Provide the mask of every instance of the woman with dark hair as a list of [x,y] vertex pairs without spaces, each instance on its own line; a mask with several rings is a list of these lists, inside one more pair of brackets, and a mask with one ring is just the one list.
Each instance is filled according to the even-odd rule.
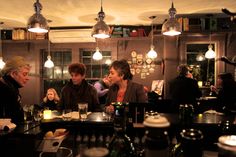
[[132,81],[133,75],[131,74],[130,67],[126,60],[117,60],[112,63],[110,67],[109,79],[110,79],[112,85],[110,86],[108,94],[106,104],[109,105],[113,102],[136,102],[138,103],[147,102],[147,96],[145,93],[143,85],[136,83]]
[[217,80],[217,85],[219,88],[217,89],[216,87],[212,86],[211,87],[211,91],[215,93],[218,99],[218,103],[225,113],[229,113],[236,112],[236,82],[235,82],[231,73],[221,73],[223,74],[219,74]]

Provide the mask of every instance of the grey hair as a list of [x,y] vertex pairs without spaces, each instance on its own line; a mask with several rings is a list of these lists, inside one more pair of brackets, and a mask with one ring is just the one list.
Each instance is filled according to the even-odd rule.
[[23,67],[30,68],[31,68],[30,64],[26,62],[26,60],[21,56],[15,56],[11,58],[12,59],[7,60],[5,65],[1,72],[2,72],[3,75],[7,75],[13,71],[19,71],[19,69]]

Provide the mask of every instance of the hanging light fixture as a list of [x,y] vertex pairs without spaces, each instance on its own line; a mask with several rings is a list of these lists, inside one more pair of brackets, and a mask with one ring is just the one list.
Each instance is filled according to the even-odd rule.
[[208,47],[208,51],[205,53],[205,57],[208,59],[211,59],[216,57],[216,55],[214,51],[213,52],[213,47],[211,43]]
[[50,50],[50,41],[48,38],[48,53],[47,60],[44,64],[44,67],[49,68],[55,67],[54,66],[54,64],[52,60],[51,61]]
[[100,51],[99,50],[98,43],[98,39],[96,42],[97,44],[95,53],[93,55],[93,59],[96,60],[101,60],[103,57]]
[[155,16],[150,16],[152,17],[148,17],[152,20],[152,23],[151,27],[152,25],[151,32],[151,41],[150,50],[147,54],[148,58],[152,58],[153,59],[157,57],[157,52],[153,49],[155,48],[153,44],[153,20],[157,17]]
[[205,59],[205,57],[201,51],[200,53],[198,53],[197,57],[196,55],[196,60],[199,61],[204,61]]
[[[2,45],[1,32],[0,35],[0,70],[4,68],[5,64],[4,60],[3,62],[2,51]],[[3,22],[0,22],[0,24],[3,24]]]
[[92,37],[98,38],[102,38],[102,39],[110,37],[109,31],[110,33],[110,27],[104,22],[105,14],[103,11],[102,2],[102,0],[101,1],[101,10],[98,14],[98,16],[97,23],[93,26],[91,36],[92,34]]
[[211,32],[210,35],[210,43],[208,47],[208,51],[205,53],[205,57],[208,59],[212,59],[216,57],[216,55],[214,51],[213,50],[213,45],[211,43]]
[[101,60],[103,57],[100,51],[99,52],[99,47],[96,47],[96,50],[94,54],[93,55],[93,59],[96,60]]
[[34,14],[29,18],[28,22],[27,26],[28,24],[28,31],[36,33],[47,33],[48,31],[48,24],[46,18],[40,13],[42,9],[42,6],[40,2],[38,1],[40,0],[36,0],[35,4],[34,2],[35,13],[36,14]]
[[5,64],[5,62],[4,62],[2,57],[0,57],[0,70],[4,68]]
[[171,36],[175,36],[181,34],[181,28],[179,23],[175,17],[176,12],[177,12],[175,8],[174,9],[174,5],[173,0],[172,0],[172,4],[170,9],[169,10],[169,16],[170,16],[168,20],[162,25],[162,34],[164,35]]

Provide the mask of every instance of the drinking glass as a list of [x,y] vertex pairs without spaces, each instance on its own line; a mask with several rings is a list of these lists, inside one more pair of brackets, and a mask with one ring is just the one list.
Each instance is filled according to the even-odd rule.
[[64,109],[62,115],[63,120],[66,121],[70,121],[72,118],[72,110],[70,109]]
[[32,122],[33,116],[32,114],[33,110],[33,105],[30,105],[26,104],[23,106],[24,116],[24,120],[27,124],[28,123]]
[[43,118],[43,111],[41,110],[36,110],[35,112],[34,110],[33,117],[34,115],[34,119],[37,123],[38,122]]
[[88,103],[78,103],[78,108],[81,121],[83,121],[87,119],[87,113],[88,107]]

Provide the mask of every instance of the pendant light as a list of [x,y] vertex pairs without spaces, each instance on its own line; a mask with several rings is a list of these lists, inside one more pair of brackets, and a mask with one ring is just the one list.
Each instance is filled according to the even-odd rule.
[[52,60],[51,61],[50,50],[50,41],[48,38],[48,53],[47,60],[44,64],[44,67],[49,68],[55,67],[54,66],[54,64]]
[[196,60],[199,61],[204,61],[205,59],[205,57],[202,52],[199,52],[197,56],[196,55]]
[[101,9],[99,13],[98,12],[98,16],[97,23],[93,26],[91,36],[92,34],[92,37],[98,38],[102,38],[102,39],[110,37],[110,27],[104,22],[105,14],[103,11],[102,2],[102,0],[101,1]]
[[[4,60],[3,62],[2,51],[2,43],[1,32],[0,35],[0,70],[4,68],[5,64]],[[0,24],[3,24],[3,22],[0,22]]]
[[103,57],[100,51],[99,50],[98,44],[98,40],[96,41],[97,43],[96,50],[94,54],[93,55],[93,59],[96,60],[101,60]]
[[205,53],[205,57],[208,59],[212,59],[216,57],[216,55],[214,51],[213,50],[213,45],[211,43],[211,32],[210,35],[210,43],[208,47],[208,51]]
[[172,0],[172,4],[170,9],[169,10],[169,16],[170,16],[168,20],[162,25],[162,34],[164,35],[171,36],[175,36],[181,34],[181,28],[179,23],[175,17],[176,12],[177,12],[175,8],[174,9],[174,5],[173,0]]
[[40,0],[36,0],[35,4],[34,2],[35,13],[36,14],[34,14],[29,18],[27,26],[28,26],[28,31],[36,33],[47,33],[48,31],[48,24],[46,18],[40,13],[42,9],[42,6],[40,2],[38,1]]
[[155,48],[153,44],[153,20],[157,17],[155,16],[150,16],[152,17],[148,17],[152,20],[152,23],[151,28],[152,26],[151,31],[151,41],[150,50],[147,54],[148,58],[152,58],[153,59],[157,57],[157,52],[153,49]]

